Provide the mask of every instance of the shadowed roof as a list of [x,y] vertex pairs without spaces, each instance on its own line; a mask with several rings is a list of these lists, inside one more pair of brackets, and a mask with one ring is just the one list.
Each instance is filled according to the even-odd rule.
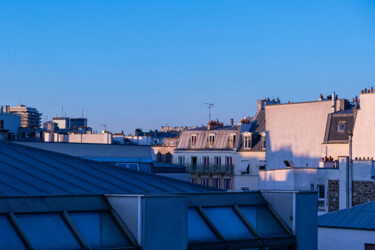
[[199,185],[159,176],[145,174],[119,167],[104,164],[62,154],[10,143],[0,143],[0,196],[61,195],[107,194],[134,194],[157,193],[188,193],[215,191],[215,189]]
[[340,228],[368,230],[375,230],[375,201],[371,202],[360,205],[350,208],[337,211],[322,215],[318,217],[318,227],[327,227]]

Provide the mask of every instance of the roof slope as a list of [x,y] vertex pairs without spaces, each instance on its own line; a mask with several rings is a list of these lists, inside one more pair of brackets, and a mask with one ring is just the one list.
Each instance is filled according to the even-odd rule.
[[350,208],[337,211],[322,215],[318,217],[318,226],[321,227],[348,228],[346,229],[360,229],[375,230],[375,201],[371,202],[360,205]]
[[190,183],[159,176],[145,174],[122,168],[91,161],[58,153],[47,151],[11,143],[0,143],[0,196],[18,196],[41,195],[69,195],[92,194],[134,194],[157,193],[177,193],[210,191],[214,191],[214,189],[195,184]]
[[[329,114],[328,116],[326,130],[324,140],[325,143],[346,143],[349,141],[348,130],[353,131],[355,120],[355,118],[353,110],[346,110],[344,111],[338,111],[334,113]],[[340,123],[344,125],[344,130],[340,132],[338,129]]]

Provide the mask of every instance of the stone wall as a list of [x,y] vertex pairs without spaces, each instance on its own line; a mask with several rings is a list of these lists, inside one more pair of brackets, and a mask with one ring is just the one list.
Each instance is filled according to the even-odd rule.
[[370,181],[354,181],[353,184],[353,190],[352,205],[354,206],[369,202],[375,200],[375,187],[374,182]]
[[337,180],[329,180],[328,183],[328,212],[339,210],[339,181]]

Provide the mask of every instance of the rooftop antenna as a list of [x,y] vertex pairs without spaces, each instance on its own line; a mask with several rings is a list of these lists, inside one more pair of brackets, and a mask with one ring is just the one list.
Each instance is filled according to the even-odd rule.
[[206,104],[209,110],[209,123],[211,120],[211,109],[214,105],[214,103],[203,103]]
[[106,132],[107,130],[107,124],[100,124],[101,127],[102,125],[105,129]]

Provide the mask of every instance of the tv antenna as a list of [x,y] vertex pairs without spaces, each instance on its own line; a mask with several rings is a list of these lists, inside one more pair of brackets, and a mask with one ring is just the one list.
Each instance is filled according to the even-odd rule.
[[211,120],[211,108],[213,108],[214,104],[215,103],[205,103],[204,102],[205,106],[206,104],[209,110],[209,123]]
[[107,124],[100,124],[100,126],[103,126],[106,132],[107,130]]

